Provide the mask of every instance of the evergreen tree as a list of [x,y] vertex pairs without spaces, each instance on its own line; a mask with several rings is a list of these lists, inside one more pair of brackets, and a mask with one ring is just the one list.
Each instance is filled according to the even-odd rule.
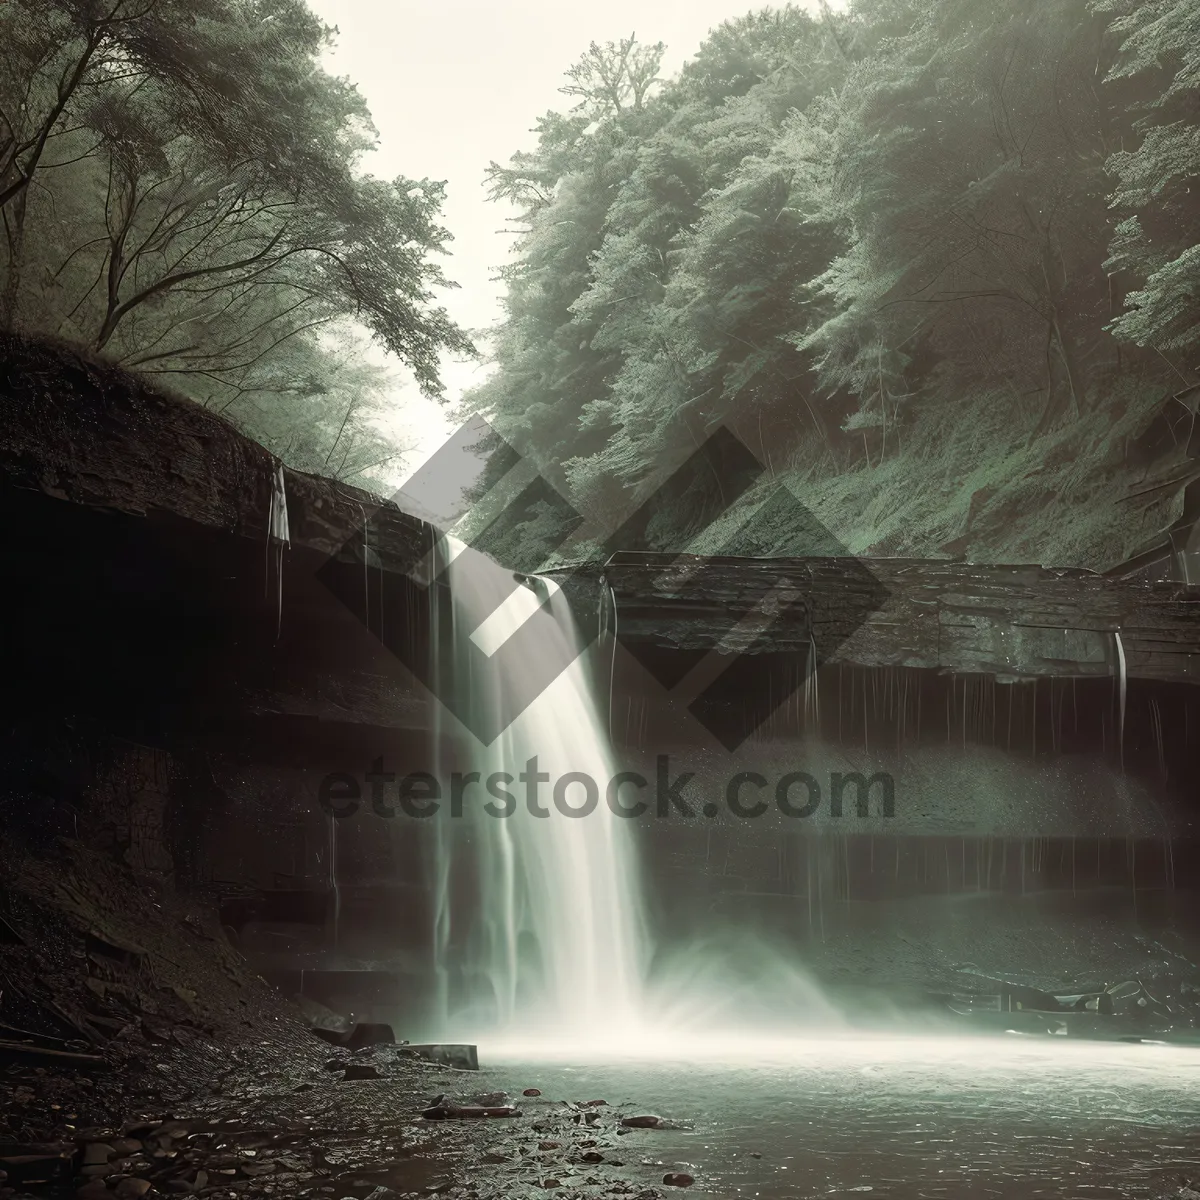
[[1114,231],[1108,267],[1133,286],[1126,297],[1126,308],[1112,324],[1118,337],[1165,352],[1180,352],[1193,369],[1200,368],[1200,169],[1200,6],[1192,0],[1150,0],[1144,3],[1104,3],[1096,6],[1101,14],[1118,14],[1110,28],[1122,38],[1118,61],[1109,73],[1110,83],[1142,85],[1132,98],[1137,115],[1129,145],[1115,150],[1107,163],[1116,185],[1110,201],[1121,218]]

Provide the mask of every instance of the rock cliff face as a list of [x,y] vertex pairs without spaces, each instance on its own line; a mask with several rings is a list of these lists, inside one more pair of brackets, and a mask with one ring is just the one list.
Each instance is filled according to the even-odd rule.
[[[645,644],[685,650],[720,647],[737,654],[806,650],[813,641],[819,661],[923,668],[1008,679],[1109,677],[1122,671],[1130,678],[1200,684],[1200,586],[1111,578],[1081,570],[914,559],[743,558],[623,552],[606,563],[603,575],[626,645]],[[779,596],[796,598],[772,614],[763,609],[767,601]],[[766,628],[754,625],[756,612],[768,618]]]
[[[285,469],[215,415],[71,353],[10,341],[0,348],[0,508],[5,530],[11,637],[5,640],[0,809],[9,843],[6,888],[25,895],[67,843],[73,871],[118,871],[133,892],[193,899],[273,982],[369,1015],[421,990],[429,926],[424,831],[362,811],[354,820],[333,820],[319,804],[321,782],[333,773],[363,779],[377,761],[399,774],[431,768],[432,702],[409,666],[426,660],[430,595],[407,577],[434,537],[432,527],[367,493]],[[681,894],[695,912],[745,906],[808,938],[813,911],[978,889],[1127,887],[1177,884],[1196,861],[1195,730],[1200,727],[1200,595],[1183,585],[1109,580],[1087,572],[890,559],[871,562],[871,577],[830,560],[673,559],[633,552],[570,574],[566,585],[585,628],[617,629],[619,648],[603,638],[605,698],[619,758],[652,770],[660,752],[700,774],[718,802],[733,769],[804,769],[818,740],[829,745],[838,770],[891,771],[902,789],[897,816],[876,825],[650,822],[642,842],[664,910]],[[955,809],[911,802],[939,794],[925,761],[954,759],[962,776],[971,756],[1021,763],[1005,777],[1024,798],[1082,796],[1070,810],[982,812],[959,786]],[[719,644],[733,673],[700,721],[683,677]],[[760,605],[765,589],[795,594],[764,629],[741,623]],[[735,757],[711,735],[727,718],[748,737]],[[812,648],[821,666],[815,688],[804,684]],[[1137,811],[1124,824],[1113,815],[1126,794]]]
[[[190,401],[151,391],[121,372],[62,350],[10,340],[0,346],[0,512],[3,516],[9,629],[4,648],[3,734],[0,738],[0,809],[13,854],[38,857],[68,838],[149,888],[187,893],[240,927],[273,906],[287,937],[325,945],[334,907],[330,820],[317,805],[320,782],[330,772],[363,773],[377,756],[427,767],[427,699],[394,650],[420,657],[423,595],[387,596],[411,616],[411,626],[385,645],[378,636],[383,584],[429,547],[431,528],[368,493],[278,467],[266,452]],[[358,821],[339,830],[342,868],[371,859],[374,877],[419,890],[421,875],[410,848],[379,844],[378,830]],[[348,908],[387,904],[396,911],[396,896],[341,896]]]

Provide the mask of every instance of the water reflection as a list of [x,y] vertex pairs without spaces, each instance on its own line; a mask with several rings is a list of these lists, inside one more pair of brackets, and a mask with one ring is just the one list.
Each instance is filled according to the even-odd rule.
[[[858,1037],[765,1044],[743,1037],[697,1047],[686,1059],[667,1056],[653,1062],[629,1061],[591,1065],[569,1051],[501,1064],[487,1073],[502,1087],[526,1086],[532,1078],[548,1093],[569,1098],[595,1096],[692,1122],[692,1131],[642,1131],[621,1140],[627,1161],[649,1156],[656,1171],[688,1166],[698,1178],[692,1194],[771,1199],[868,1194],[905,1200],[962,1196],[1087,1198],[1152,1197],[1177,1187],[1181,1177],[1200,1177],[1200,1050],[1169,1047],[1038,1040],[1013,1036],[975,1039]],[[488,1061],[529,1052],[530,1046],[482,1047]]]

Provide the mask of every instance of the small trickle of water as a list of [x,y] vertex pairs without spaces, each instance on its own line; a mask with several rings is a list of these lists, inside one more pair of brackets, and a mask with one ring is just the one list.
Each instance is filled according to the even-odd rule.
[[803,688],[803,711],[805,727],[818,732],[820,725],[820,705],[817,649],[814,636],[810,632]]
[[329,882],[333,897],[332,930],[332,945],[335,953],[340,949],[341,901],[340,883],[338,873],[337,820],[330,815],[329,824]]
[[1127,697],[1127,672],[1126,659],[1123,643],[1120,632],[1116,631],[1113,636],[1118,660],[1118,751],[1122,767],[1124,766],[1124,737]]

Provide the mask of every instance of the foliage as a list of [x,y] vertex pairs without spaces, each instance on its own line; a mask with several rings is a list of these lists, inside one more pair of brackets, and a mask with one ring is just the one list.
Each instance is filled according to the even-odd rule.
[[1114,151],[1107,166],[1116,180],[1111,205],[1123,216],[1115,229],[1109,266],[1136,283],[1127,297],[1127,308],[1112,325],[1117,336],[1164,351],[1190,352],[1192,364],[1200,344],[1200,7],[1190,0],[1152,0],[1139,4],[1107,3],[1097,6],[1103,14],[1118,13],[1111,30],[1123,37],[1119,59],[1110,72],[1110,82],[1152,80],[1154,89],[1137,104],[1136,147]]
[[665,48],[662,42],[650,46],[640,45],[634,35],[614,43],[609,43],[602,47],[593,41],[581,59],[566,72],[569,82],[559,90],[564,94],[579,98],[575,110],[595,119],[621,114],[630,108],[640,112],[650,91],[659,80],[658,74]]
[[930,362],[951,362],[960,387],[979,387],[998,377],[1008,379],[1019,394],[1043,386],[1048,417],[1069,403],[1076,413],[1084,406],[1091,371],[1109,351],[1096,335],[1106,315],[1107,284],[1096,248],[1107,240],[1102,100],[1082,83],[1097,65],[1099,32],[1081,4],[1034,5],[1023,0],[937,6],[906,35],[854,67],[837,104],[824,106],[834,170],[824,175],[829,205],[839,205],[853,237],[814,285],[830,307],[827,320],[798,339],[800,348],[811,351],[828,391],[847,390],[885,421],[930,378]]
[[[470,351],[468,340],[432,301],[433,289],[447,283],[434,260],[449,236],[437,223],[443,187],[430,181],[378,180],[362,173],[358,163],[375,138],[368,111],[353,85],[329,75],[318,64],[331,32],[298,0],[11,0],[0,8],[0,208],[5,236],[0,325],[71,338],[132,369],[164,376],[202,401],[258,424],[260,436],[299,447],[319,429],[340,342],[326,333],[354,321],[409,370],[425,392],[439,395],[438,362],[443,351]],[[260,427],[266,411],[280,423],[270,435]]]
[[[813,240],[813,230],[798,231],[786,208],[788,165],[751,162],[770,153],[788,113],[838,76],[840,56],[823,26],[795,8],[774,16],[733,21],[677,82],[638,108],[624,108],[587,127],[551,115],[542,119],[539,149],[491,172],[496,194],[526,201],[517,262],[509,275],[508,317],[494,349],[502,370],[469,400],[495,416],[509,438],[538,460],[544,472],[589,506],[620,502],[623,488],[644,481],[661,456],[677,458],[694,448],[706,429],[753,393],[766,408],[794,383],[775,358],[795,358],[790,346],[770,340],[787,325],[776,302],[791,291],[793,239]],[[772,281],[745,286],[745,262],[752,240],[754,262],[771,263]],[[738,211],[762,228],[739,242]],[[761,333],[768,346],[746,345]]]
[[[858,0],[846,11],[771,8],[721,25],[679,74],[636,104],[614,98],[609,83],[614,63],[657,61],[661,48],[622,43],[592,50],[568,76],[576,111],[542,117],[538,150],[491,169],[493,193],[520,205],[522,229],[508,280],[506,318],[492,348],[498,371],[469,398],[599,526],[613,527],[678,463],[722,425],[733,429],[770,470],[851,473],[903,454],[938,422],[969,420],[972,403],[1031,445],[1081,422],[1137,421],[1168,380],[1192,380],[1200,328],[1197,174],[1200,12],[1192,0]],[[679,543],[691,525],[681,512],[674,534],[660,530],[662,544]]]

